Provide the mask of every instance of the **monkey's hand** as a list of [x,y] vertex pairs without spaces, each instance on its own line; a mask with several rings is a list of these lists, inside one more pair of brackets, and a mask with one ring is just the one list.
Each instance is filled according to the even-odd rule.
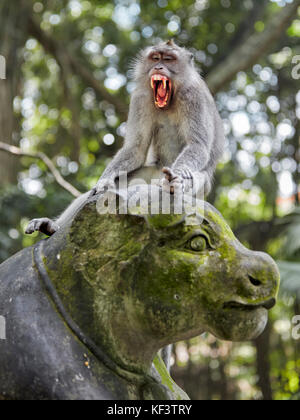
[[208,195],[211,189],[211,182],[208,174],[206,171],[198,172],[193,172],[188,169],[177,169],[163,168],[163,172],[165,173],[165,178],[162,182],[162,188],[172,194],[182,192],[200,196],[203,195],[203,198]]
[[167,167],[164,167],[162,170],[165,175],[165,177],[162,181],[161,185],[164,191],[169,192],[167,193],[173,194],[182,193],[185,189],[185,181],[183,177],[178,173]]
[[48,236],[52,236],[55,232],[59,230],[59,226],[54,222],[50,219],[46,218],[42,218],[38,219],[34,219],[30,221],[25,232],[27,234],[32,234],[37,231],[43,233]]
[[116,190],[116,185],[114,181],[113,180],[108,178],[103,178],[105,179],[100,178],[99,182],[97,184],[91,191],[90,197],[91,197],[98,194],[103,193],[110,189]]

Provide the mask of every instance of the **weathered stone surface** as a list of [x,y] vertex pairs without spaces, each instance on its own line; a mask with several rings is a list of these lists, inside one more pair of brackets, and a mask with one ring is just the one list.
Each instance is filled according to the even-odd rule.
[[187,339],[208,331],[222,339],[239,341],[254,338],[263,331],[267,320],[267,310],[274,305],[279,285],[278,269],[272,259],[265,254],[249,251],[241,245],[219,213],[209,204],[201,202],[185,216],[171,215],[143,216],[138,205],[132,206],[130,215],[99,215],[96,209],[96,201],[90,200],[69,225],[35,247],[23,250],[0,266],[0,315],[6,318],[7,338],[0,341],[0,398],[19,399],[186,399],[186,394],[174,383],[157,353],[159,349],[178,340]]

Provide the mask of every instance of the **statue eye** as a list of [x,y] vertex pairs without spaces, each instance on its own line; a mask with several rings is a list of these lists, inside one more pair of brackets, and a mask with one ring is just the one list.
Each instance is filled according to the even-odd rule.
[[206,238],[203,236],[197,236],[190,240],[189,244],[190,248],[194,251],[200,252],[205,250],[208,246],[208,242]]

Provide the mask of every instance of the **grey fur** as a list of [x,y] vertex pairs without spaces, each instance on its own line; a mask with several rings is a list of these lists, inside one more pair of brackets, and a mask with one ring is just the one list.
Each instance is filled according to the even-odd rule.
[[[120,171],[125,171],[129,173],[142,167],[154,165],[159,169],[169,167],[178,178],[182,179],[193,178],[193,174],[200,173],[204,176],[205,181],[204,190],[207,195],[211,189],[213,176],[217,163],[223,152],[224,140],[223,125],[211,94],[205,83],[197,71],[190,53],[185,49],[179,47],[172,42],[168,42],[145,50],[141,52],[135,62],[133,73],[136,86],[131,99],[127,129],[124,145],[106,169],[99,181],[97,189],[99,192],[105,186],[107,182],[115,179]],[[152,89],[150,85],[150,75],[157,71],[171,78],[174,88],[174,95],[169,107],[163,110],[157,109],[154,104]],[[163,54],[171,53],[177,56],[177,61],[162,61],[153,63],[148,57],[155,52]]]
[[[126,134],[124,145],[104,171],[94,191],[96,193],[113,184],[117,179],[119,172],[125,171],[129,174],[137,176],[146,167],[151,167],[162,179],[164,167],[168,170],[162,185],[170,191],[172,186],[184,186],[188,188],[196,176],[203,179],[201,187],[206,195],[210,192],[214,173],[217,163],[223,152],[224,139],[223,125],[215,104],[214,100],[205,83],[197,71],[191,53],[184,48],[179,47],[172,41],[144,49],[135,61],[133,69],[133,75],[136,86],[131,98]],[[154,103],[153,91],[150,84],[151,74],[160,73],[171,79],[173,87],[173,96],[167,109],[157,109]],[[75,201],[55,223],[59,226],[64,225],[77,211],[88,195],[84,195]],[[176,56],[176,60],[165,61],[164,56],[170,54]],[[160,60],[155,62],[150,58],[154,54],[160,54]]]

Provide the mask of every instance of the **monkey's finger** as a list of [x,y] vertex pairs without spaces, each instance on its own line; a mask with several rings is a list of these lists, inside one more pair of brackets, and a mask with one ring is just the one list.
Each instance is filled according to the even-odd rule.
[[170,184],[170,194],[174,195],[175,194],[181,194],[183,193],[185,189],[184,185],[184,181],[181,177],[177,177],[171,181]]
[[171,181],[166,180],[168,179],[163,179],[161,183],[162,190],[172,195],[181,193],[185,190],[184,189],[183,180],[179,177],[176,178]]
[[177,176],[170,168],[166,167],[165,166],[162,170],[162,172],[166,175],[166,179],[170,182],[177,178]]
[[165,166],[162,170],[162,171],[165,175],[167,180],[170,181],[172,180],[172,172],[170,168],[166,167]]
[[45,219],[34,219],[30,221],[25,232],[27,234],[33,234],[35,232],[40,230],[40,227],[41,225]]
[[90,192],[90,194],[88,198],[90,198],[96,195],[97,193],[97,187],[94,187]]
[[171,192],[171,186],[170,181],[166,178],[164,178],[162,179],[160,184],[163,191],[170,194]]
[[35,226],[33,221],[31,221],[28,225],[25,231],[25,234],[31,235],[32,234],[35,232]]

